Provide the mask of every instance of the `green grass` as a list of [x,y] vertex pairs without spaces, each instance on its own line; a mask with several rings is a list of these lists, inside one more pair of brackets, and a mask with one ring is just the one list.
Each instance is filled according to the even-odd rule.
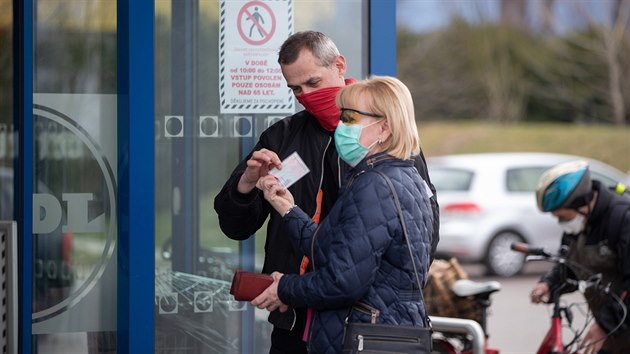
[[423,150],[428,157],[441,155],[465,153],[496,152],[547,152],[571,154],[597,159],[619,169],[626,173],[630,172],[630,127],[620,127],[596,125],[579,125],[530,123],[528,124],[504,125],[481,122],[460,122],[438,123],[434,122],[424,123],[420,122],[419,127]]

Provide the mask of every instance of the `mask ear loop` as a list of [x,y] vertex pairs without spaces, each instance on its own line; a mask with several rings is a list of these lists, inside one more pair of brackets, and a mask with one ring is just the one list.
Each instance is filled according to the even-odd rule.
[[[367,147],[368,150],[373,148],[374,146],[378,144],[379,146],[382,145],[383,142],[381,137],[380,134],[379,135],[376,141],[375,141]],[[382,123],[382,121],[378,121],[374,122],[362,127],[362,129],[364,129],[371,126]]]

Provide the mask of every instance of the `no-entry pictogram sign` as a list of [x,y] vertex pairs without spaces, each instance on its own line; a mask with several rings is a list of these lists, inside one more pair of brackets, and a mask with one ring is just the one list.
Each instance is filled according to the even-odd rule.
[[261,1],[250,1],[241,8],[237,17],[237,29],[242,39],[246,42],[252,45],[262,45],[268,42],[274,35],[276,26],[276,19],[273,11],[268,5]]
[[277,62],[278,49],[293,31],[293,0],[253,0],[249,1],[221,0],[220,21],[220,98],[221,113],[293,113],[295,108],[292,92],[288,88]]

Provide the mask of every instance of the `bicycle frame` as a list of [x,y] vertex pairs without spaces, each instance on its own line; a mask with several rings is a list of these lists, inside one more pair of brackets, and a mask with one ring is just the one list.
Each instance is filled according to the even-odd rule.
[[551,325],[536,354],[557,354],[566,353],[563,342],[562,329],[562,316],[563,308],[560,304],[561,292],[564,285],[563,285],[552,294],[553,302],[554,305],[551,320]]
[[552,323],[549,329],[538,350],[537,349],[537,354],[564,353],[562,338],[562,328],[561,321],[562,321],[559,309],[554,308],[554,314],[552,317]]
[[[566,273],[570,267],[563,255],[553,255],[546,253],[542,248],[534,248],[530,249],[527,244],[516,243],[511,246],[514,251],[525,253],[527,256],[527,261],[536,260],[552,261],[562,266],[562,283],[558,288],[552,290],[551,295],[553,306],[553,313],[551,317],[551,325],[540,345],[536,353],[539,354],[575,354],[576,352],[570,349],[582,332],[576,333],[576,337],[569,343],[565,346],[563,339],[563,328],[562,323],[564,315],[570,325],[572,324],[573,318],[569,307],[561,306],[561,297],[565,291],[566,287],[581,287],[598,286],[601,275],[585,283],[580,283],[581,281],[572,280],[568,279]],[[572,289],[567,292],[572,292]]]

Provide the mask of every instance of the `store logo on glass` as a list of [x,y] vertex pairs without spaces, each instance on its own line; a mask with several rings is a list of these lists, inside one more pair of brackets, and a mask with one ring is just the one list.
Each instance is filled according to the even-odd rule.
[[69,309],[87,295],[98,282],[109,263],[116,243],[116,184],[113,171],[107,158],[100,146],[77,121],[82,117],[69,117],[54,109],[41,105],[34,105],[33,158],[34,162],[33,193],[33,286],[33,322],[43,321]]

